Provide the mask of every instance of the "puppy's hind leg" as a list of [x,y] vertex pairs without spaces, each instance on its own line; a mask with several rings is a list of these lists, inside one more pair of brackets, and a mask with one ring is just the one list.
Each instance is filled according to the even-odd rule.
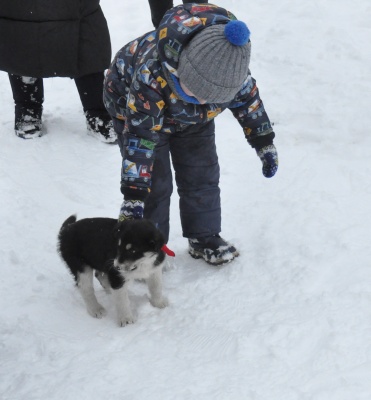
[[93,270],[89,267],[85,266],[84,272],[78,272],[77,277],[77,285],[79,289],[85,303],[88,313],[92,316],[96,318],[102,318],[106,314],[106,310],[99,304],[97,300],[94,292],[93,281]]
[[148,287],[150,294],[150,302],[154,307],[161,308],[167,307],[169,303],[167,299],[162,294],[162,269],[161,267],[157,267],[154,272],[150,276],[147,281]]

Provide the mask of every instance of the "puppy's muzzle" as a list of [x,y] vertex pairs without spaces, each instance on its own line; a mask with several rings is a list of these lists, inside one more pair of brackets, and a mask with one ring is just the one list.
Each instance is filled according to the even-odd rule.
[[165,254],[164,251],[161,250],[159,253],[154,253],[154,255],[157,255],[155,262],[154,260],[154,265],[155,267],[161,265],[163,262],[165,258]]

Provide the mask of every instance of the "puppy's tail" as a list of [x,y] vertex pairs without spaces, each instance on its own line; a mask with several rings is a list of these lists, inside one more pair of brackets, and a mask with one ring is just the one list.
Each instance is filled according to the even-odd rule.
[[61,257],[65,261],[71,272],[74,276],[76,283],[78,278],[77,271],[78,271],[79,261],[75,256],[75,247],[74,234],[73,229],[68,229],[71,225],[75,223],[77,219],[76,215],[72,215],[63,222],[58,235],[58,241],[57,250]]
[[67,226],[76,222],[77,218],[77,216],[76,215],[72,215],[66,219],[63,223],[61,227],[61,230]]
[[59,242],[58,246],[58,250],[62,255],[63,256],[61,248],[63,247],[62,245],[63,237],[65,236],[69,236],[68,231],[66,228],[72,224],[76,222],[77,218],[76,215],[72,215],[66,219],[63,223],[59,231],[58,236],[58,242]]

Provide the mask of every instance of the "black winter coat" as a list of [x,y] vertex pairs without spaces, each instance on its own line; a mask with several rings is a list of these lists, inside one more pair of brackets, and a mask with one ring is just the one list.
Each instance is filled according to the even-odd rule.
[[111,45],[107,24],[98,0],[0,0],[0,69],[13,74],[40,78],[57,76],[62,77],[78,77],[89,74],[103,71],[109,66],[111,58]]

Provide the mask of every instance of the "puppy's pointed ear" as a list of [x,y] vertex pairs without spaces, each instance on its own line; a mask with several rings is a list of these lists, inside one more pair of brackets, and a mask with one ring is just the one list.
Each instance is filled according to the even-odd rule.
[[131,220],[124,220],[117,222],[117,223],[114,229],[114,234],[115,238],[117,238],[122,235],[122,233],[126,231],[128,229]]
[[124,228],[123,223],[123,221],[121,221],[117,223],[114,228],[113,233],[114,237],[117,239],[121,234]]

